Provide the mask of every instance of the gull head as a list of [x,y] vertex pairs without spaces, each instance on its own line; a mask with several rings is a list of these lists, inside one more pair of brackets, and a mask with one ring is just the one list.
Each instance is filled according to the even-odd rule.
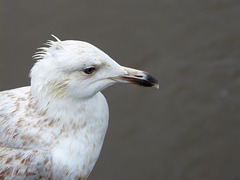
[[159,87],[157,80],[148,73],[143,71],[125,67],[120,65],[105,53],[96,47],[86,42],[70,40],[62,41],[55,37],[57,41],[49,41],[45,44],[49,47],[38,48],[40,49],[34,56],[37,61],[31,70],[30,74],[31,80],[31,91],[33,94],[44,93],[56,98],[61,98],[70,97],[74,99],[84,99],[89,98],[109,86],[119,82],[124,83],[129,83],[147,87]]

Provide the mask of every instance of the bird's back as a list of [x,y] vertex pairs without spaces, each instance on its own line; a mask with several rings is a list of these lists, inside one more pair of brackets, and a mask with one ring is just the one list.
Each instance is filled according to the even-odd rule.
[[47,151],[41,150],[23,149],[9,148],[2,146],[0,146],[0,179],[28,179],[26,180],[35,179],[52,179],[53,176],[52,171],[52,163],[51,154]]
[[24,125],[26,118],[27,105],[29,102],[29,87],[22,87],[24,88],[19,88],[0,92],[0,133],[1,131],[0,138],[0,143],[3,145],[1,146],[17,148],[22,145],[16,143],[20,132],[23,131]]
[[0,179],[9,179],[13,178],[22,179],[51,179],[52,175],[52,164],[51,153],[46,149],[34,148],[35,136],[31,137],[28,124],[31,120],[34,115],[33,109],[31,106],[30,87],[23,87],[16,89],[5,91],[0,92]]

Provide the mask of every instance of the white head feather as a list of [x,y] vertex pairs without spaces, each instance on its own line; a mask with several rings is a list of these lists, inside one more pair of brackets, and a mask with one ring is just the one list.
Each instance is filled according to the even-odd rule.
[[[56,42],[52,41],[48,41],[49,48],[40,48],[40,51],[33,57],[39,61],[34,65],[31,71],[30,75],[31,79],[31,91],[33,95],[38,95],[39,97],[38,91],[45,95],[47,94],[53,97],[60,98],[67,97],[77,99],[84,99],[92,96],[103,89],[117,82],[110,78],[124,74],[128,73],[118,64],[110,57],[102,51],[94,46],[86,42],[70,40],[65,41],[61,41],[56,38],[58,40]],[[89,74],[85,73],[84,70],[91,67],[95,69],[93,73]]]

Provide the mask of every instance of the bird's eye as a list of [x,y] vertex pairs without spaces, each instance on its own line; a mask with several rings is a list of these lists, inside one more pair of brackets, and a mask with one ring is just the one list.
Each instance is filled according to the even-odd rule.
[[88,67],[84,69],[84,72],[87,74],[91,74],[95,71],[95,67]]

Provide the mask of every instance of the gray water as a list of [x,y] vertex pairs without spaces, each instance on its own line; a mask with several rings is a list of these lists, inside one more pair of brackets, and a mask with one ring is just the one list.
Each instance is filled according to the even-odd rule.
[[128,85],[116,85],[107,89],[103,93],[107,98],[110,108],[110,122],[102,152],[89,180],[224,180],[240,180],[240,15],[240,2],[236,0],[210,0],[206,1],[168,0],[161,1],[153,0],[140,0],[103,1],[91,0],[87,1],[59,0],[26,1],[0,0],[1,15],[0,42],[0,90],[29,85],[28,73],[34,62],[31,57],[37,48],[41,46],[47,39],[52,39],[51,33],[63,40],[72,39],[88,41],[106,52],[120,64],[148,71],[158,79],[160,84],[160,90],[144,88]]

